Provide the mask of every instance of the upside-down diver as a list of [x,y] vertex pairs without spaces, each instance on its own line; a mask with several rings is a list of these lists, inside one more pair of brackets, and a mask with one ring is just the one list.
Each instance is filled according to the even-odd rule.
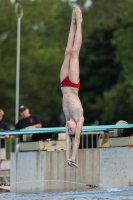
[[[70,29],[68,39],[67,45],[65,53],[64,60],[63,64],[61,68],[60,75],[61,89],[63,96],[63,111],[65,116],[66,122],[66,161],[69,166],[74,167],[79,167],[75,164],[75,160],[77,152],[79,147],[80,141],[80,137],[84,121],[83,110],[82,105],[78,96],[79,86],[80,88],[79,71],[79,54],[82,42],[82,13],[79,7],[74,7],[72,13]],[[74,145],[72,155],[71,157],[70,154],[72,144],[71,140],[71,136],[75,136]]]

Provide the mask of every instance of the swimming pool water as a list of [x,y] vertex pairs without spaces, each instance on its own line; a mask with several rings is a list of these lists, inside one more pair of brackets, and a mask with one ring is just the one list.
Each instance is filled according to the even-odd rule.
[[133,200],[133,187],[129,187],[131,188],[122,189],[112,188],[103,190],[97,189],[80,191],[76,191],[58,192],[34,192],[30,193],[24,192],[13,193],[13,192],[0,193],[0,200]]

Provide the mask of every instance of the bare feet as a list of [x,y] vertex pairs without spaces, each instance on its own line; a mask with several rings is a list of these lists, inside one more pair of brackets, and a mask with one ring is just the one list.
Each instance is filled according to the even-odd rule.
[[83,19],[82,18],[82,13],[80,8],[79,7],[75,7],[74,10],[76,14],[76,22],[78,23],[82,23]]

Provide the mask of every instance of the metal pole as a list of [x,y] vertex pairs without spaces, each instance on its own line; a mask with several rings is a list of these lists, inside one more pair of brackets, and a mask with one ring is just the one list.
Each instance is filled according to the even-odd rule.
[[15,112],[15,125],[18,121],[19,117],[19,88],[20,72],[20,32],[21,24],[21,20],[22,19],[18,18],[17,23],[17,53],[16,68],[16,97]]
[[18,2],[15,6],[15,10],[17,17],[17,47],[16,62],[16,96],[15,111],[15,125],[18,121],[19,117],[19,90],[20,74],[20,42],[21,26],[21,19],[23,15],[23,12],[22,7]]

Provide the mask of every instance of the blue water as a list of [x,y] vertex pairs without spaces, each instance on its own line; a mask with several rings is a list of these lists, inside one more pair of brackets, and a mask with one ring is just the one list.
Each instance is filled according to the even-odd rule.
[[13,192],[0,193],[0,200],[133,200],[133,189],[131,186],[130,188],[124,189],[119,189],[115,188],[103,190],[97,189],[89,189],[82,191],[76,191],[58,192],[45,192],[41,193],[37,192],[31,193],[11,193]]

